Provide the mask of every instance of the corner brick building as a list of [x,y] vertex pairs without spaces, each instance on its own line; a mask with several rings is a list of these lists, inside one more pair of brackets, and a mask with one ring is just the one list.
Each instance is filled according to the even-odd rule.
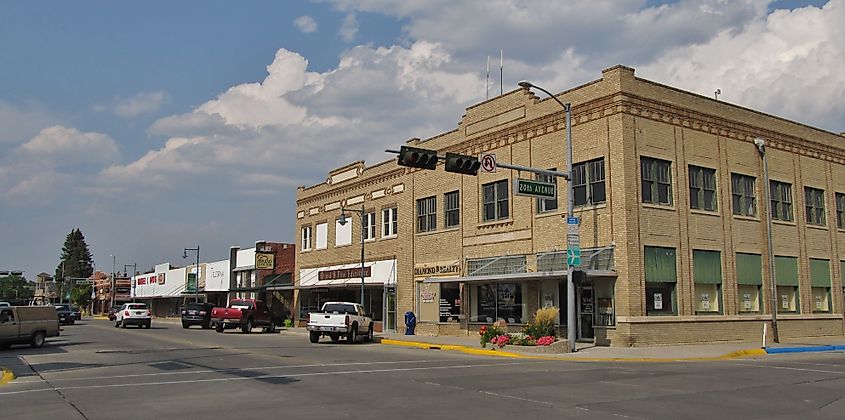
[[[579,281],[576,294],[578,339],[602,345],[624,346],[758,339],[776,305],[781,338],[843,335],[843,273],[845,266],[845,149],[843,136],[635,77],[633,68],[618,66],[605,70],[600,79],[558,94],[559,100],[571,103],[574,162],[575,215],[580,219],[583,281]],[[360,161],[330,172],[327,182],[297,189],[296,304],[299,322],[326,300],[359,300],[361,285],[360,254],[363,222],[365,306],[372,311],[380,329],[403,331],[402,313],[413,310],[418,319],[417,334],[469,334],[499,318],[516,330],[541,306],[560,306],[561,333],[566,326],[566,181],[561,180],[557,199],[547,200],[513,195],[514,178],[538,179],[531,173],[503,170],[471,176],[402,167],[394,159],[369,167]],[[560,105],[521,88],[468,108],[457,129],[425,140],[411,139],[406,144],[428,149],[472,155],[491,151],[501,163],[566,171],[565,123]],[[763,160],[753,140],[765,140],[770,183],[764,183]],[[769,257],[767,214],[772,217],[772,262]],[[362,214],[347,212],[348,224],[338,223],[342,206]],[[767,204],[765,188],[770,188],[771,202]]]

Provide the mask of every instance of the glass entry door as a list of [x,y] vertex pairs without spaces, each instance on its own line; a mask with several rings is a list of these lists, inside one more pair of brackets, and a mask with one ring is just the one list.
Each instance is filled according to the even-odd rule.
[[396,303],[395,288],[386,288],[385,290],[384,309],[385,307],[384,320],[384,331],[396,331]]
[[591,285],[587,286],[580,286],[577,288],[578,304],[578,340],[592,341],[594,338],[593,319],[594,303],[593,289]]

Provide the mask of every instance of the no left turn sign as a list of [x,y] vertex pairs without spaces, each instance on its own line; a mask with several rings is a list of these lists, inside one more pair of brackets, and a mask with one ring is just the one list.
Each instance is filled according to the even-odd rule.
[[495,153],[481,153],[479,160],[481,164],[481,172],[488,173],[496,173],[496,158]]

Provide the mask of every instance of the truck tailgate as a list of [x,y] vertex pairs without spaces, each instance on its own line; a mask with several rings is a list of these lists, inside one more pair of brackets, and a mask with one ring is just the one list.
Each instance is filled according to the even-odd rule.
[[311,313],[309,316],[309,325],[314,326],[346,326],[346,314],[338,314],[324,313],[320,312],[318,313]]
[[212,308],[212,318],[225,319],[239,319],[242,317],[242,313],[241,309],[237,308]]

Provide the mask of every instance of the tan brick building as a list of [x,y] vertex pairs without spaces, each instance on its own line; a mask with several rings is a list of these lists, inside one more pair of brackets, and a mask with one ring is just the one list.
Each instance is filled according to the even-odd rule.
[[[579,217],[585,281],[579,282],[576,296],[578,339],[614,346],[758,339],[776,304],[781,337],[843,335],[843,272],[845,268],[845,137],[635,77],[633,69],[619,66],[603,71],[602,78],[556,95],[562,102],[571,102],[574,163],[575,216]],[[506,170],[475,176],[399,167],[393,159],[367,168],[361,161],[331,172],[326,182],[297,191],[296,303],[301,320],[322,301],[337,299],[358,301],[361,287],[361,225],[364,221],[365,303],[386,330],[403,329],[402,314],[412,310],[417,316],[419,334],[467,334],[499,318],[517,330],[541,306],[562,306],[560,324],[566,326],[566,188],[561,189],[557,199],[545,200],[513,195],[514,178],[537,179],[535,174]],[[521,88],[468,108],[457,129],[425,140],[412,139],[406,143],[428,149],[472,155],[492,151],[499,162],[538,168],[566,170],[565,123],[560,105]],[[753,140],[760,138],[766,142],[771,198],[773,261],[769,260],[763,160]],[[364,213],[362,218],[347,211],[351,223],[339,224],[341,206]],[[772,263],[777,278],[773,297],[769,271]]]

